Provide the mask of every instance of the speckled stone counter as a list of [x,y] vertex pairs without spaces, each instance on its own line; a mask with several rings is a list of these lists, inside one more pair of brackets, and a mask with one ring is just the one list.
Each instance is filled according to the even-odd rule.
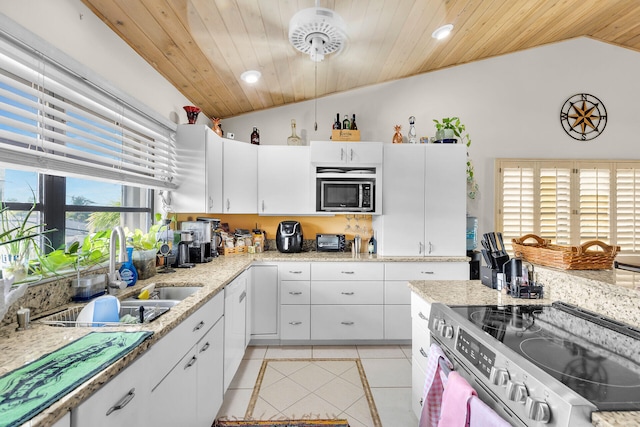
[[[545,285],[545,299],[532,300],[512,298],[500,292],[482,285],[480,281],[411,281],[409,285],[412,291],[430,303],[440,302],[449,305],[497,305],[548,304],[554,301],[564,301],[635,326],[640,326],[640,274],[613,270],[587,271],[567,271],[535,266],[538,282]],[[640,426],[640,411],[630,411],[628,412],[593,412],[592,417],[592,425],[599,427],[621,427]]]
[[[443,262],[467,262],[467,257],[441,257],[423,258],[401,257],[380,257],[363,254],[355,256],[349,253],[308,252],[294,254],[285,254],[270,251],[260,254],[251,254],[219,257],[207,264],[198,264],[192,269],[176,269],[175,273],[157,275],[119,292],[118,297],[124,298],[138,294],[141,288],[151,283],[161,286],[202,286],[201,290],[182,301],[161,317],[149,324],[117,327],[123,331],[145,330],[155,332],[152,336],[130,353],[78,387],[25,424],[31,427],[50,426],[124,369],[151,346],[217,294],[239,274],[253,263],[284,262],[296,261],[301,262],[413,262],[420,261]],[[20,299],[8,313],[0,330],[0,376],[33,361],[94,330],[90,328],[61,328],[48,326],[33,320],[31,328],[25,331],[16,331],[15,312],[18,306],[31,307],[34,320],[51,311],[54,306],[57,312],[69,305],[71,278],[52,280],[30,287],[25,296]]]

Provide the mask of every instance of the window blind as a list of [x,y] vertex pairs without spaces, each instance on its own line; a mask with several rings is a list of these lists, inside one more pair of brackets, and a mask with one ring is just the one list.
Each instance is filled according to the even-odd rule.
[[549,240],[555,244],[577,246],[595,238],[608,244],[621,247],[621,253],[631,254],[640,252],[640,161],[544,160],[518,159],[497,159],[495,168],[499,173],[496,197],[496,229],[502,231],[506,241],[532,233]]
[[156,120],[53,60],[0,31],[0,161],[10,167],[18,167],[53,175],[74,176],[153,188],[166,189],[176,188],[173,180],[176,170],[175,128]]

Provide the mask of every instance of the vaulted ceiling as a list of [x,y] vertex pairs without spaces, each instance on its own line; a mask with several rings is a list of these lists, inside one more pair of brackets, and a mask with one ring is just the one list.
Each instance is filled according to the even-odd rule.
[[[640,51],[640,1],[634,0],[319,0],[317,6],[333,9],[345,20],[348,37],[347,46],[339,53],[326,56],[323,62],[316,63],[289,44],[288,37],[289,20],[297,11],[317,4],[312,0],[82,0],[88,7],[207,116],[225,118],[423,73],[537,46],[583,36]],[[446,40],[438,41],[430,36],[436,28],[447,23],[455,25],[453,32]],[[252,86],[240,80],[240,74],[249,69],[261,70],[262,79]]]

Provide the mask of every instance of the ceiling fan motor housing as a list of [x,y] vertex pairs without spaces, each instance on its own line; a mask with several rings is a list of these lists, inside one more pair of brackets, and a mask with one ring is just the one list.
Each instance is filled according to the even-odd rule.
[[301,10],[294,15],[290,21],[289,28],[289,41],[297,50],[310,55],[311,59],[316,62],[320,62],[324,59],[324,55],[341,51],[345,45],[346,39],[346,33],[343,19],[336,12],[325,8],[314,7]]

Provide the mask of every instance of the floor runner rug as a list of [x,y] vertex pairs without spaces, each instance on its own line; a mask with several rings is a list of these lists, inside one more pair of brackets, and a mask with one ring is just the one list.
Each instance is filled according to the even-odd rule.
[[34,416],[85,381],[104,369],[128,353],[153,333],[151,332],[92,332],[59,349],[0,377],[0,427],[17,426]]
[[262,363],[247,409],[243,418],[220,416],[219,422],[249,422],[249,424],[218,424],[222,426],[305,426],[349,426],[349,419],[358,425],[382,427],[363,367],[359,359],[351,358],[315,359],[265,359]]
[[213,427],[349,427],[347,420],[321,420],[305,421],[286,420],[282,421],[219,421],[214,424]]

